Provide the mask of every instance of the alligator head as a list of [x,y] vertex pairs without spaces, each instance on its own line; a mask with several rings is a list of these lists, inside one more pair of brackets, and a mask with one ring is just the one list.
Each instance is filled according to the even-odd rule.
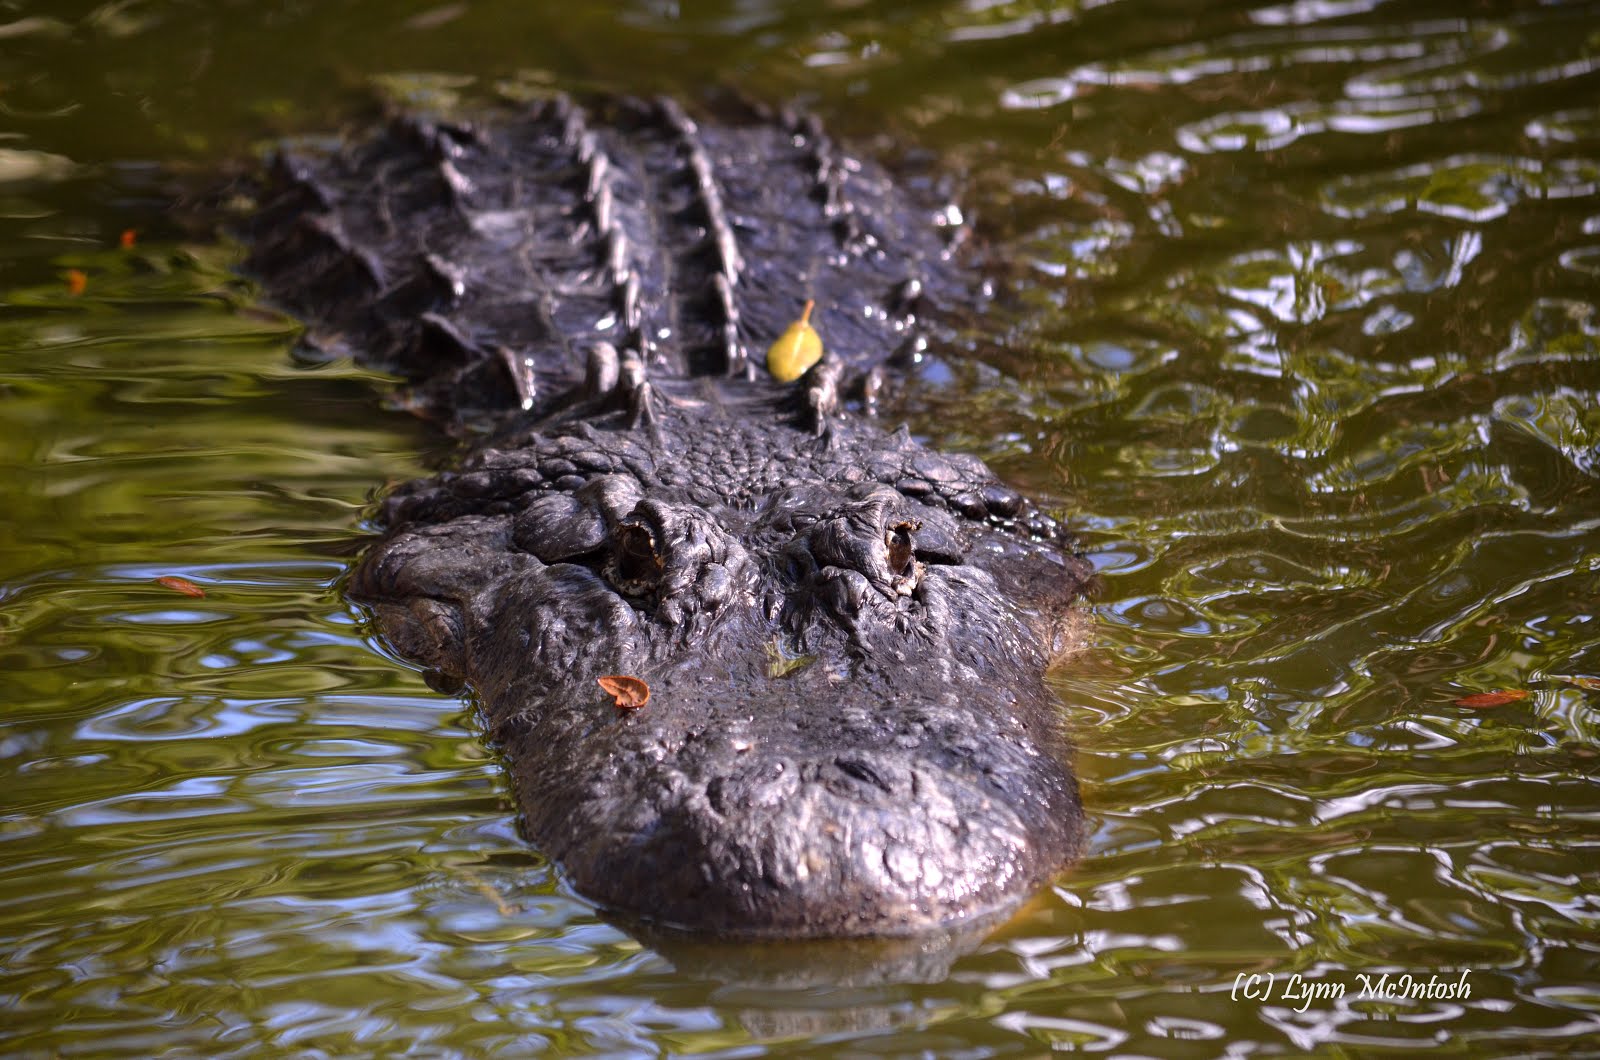
[[[1072,646],[1073,608],[1087,571],[1056,547],[1004,530],[1026,511],[975,459],[940,455],[862,424],[838,424],[824,441],[785,423],[775,407],[726,409],[684,401],[660,416],[658,442],[614,418],[510,437],[448,476],[404,487],[385,505],[390,534],[356,571],[352,594],[374,605],[387,635],[406,654],[473,684],[512,769],[530,838],[561,865],[577,889],[603,905],[661,924],[731,935],[784,937],[910,934],[994,910],[1032,891],[1075,850],[1081,814],[1041,678],[1054,655]],[[651,695],[642,709],[619,710],[596,681],[611,674],[643,679]]]

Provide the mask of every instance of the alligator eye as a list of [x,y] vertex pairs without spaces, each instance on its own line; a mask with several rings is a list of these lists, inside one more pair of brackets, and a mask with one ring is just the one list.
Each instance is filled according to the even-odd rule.
[[915,559],[915,546],[913,534],[921,528],[921,523],[914,521],[901,521],[889,529],[884,536],[887,550],[887,564],[892,584],[898,594],[907,595],[914,589],[918,578],[918,565]]
[[626,522],[617,527],[612,557],[608,572],[617,588],[628,595],[644,595],[653,589],[659,581],[664,568],[664,562],[657,550],[654,535],[648,526],[634,522]]

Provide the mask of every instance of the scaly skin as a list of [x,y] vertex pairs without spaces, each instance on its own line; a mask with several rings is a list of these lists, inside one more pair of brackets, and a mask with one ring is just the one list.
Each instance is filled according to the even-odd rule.
[[[587,897],[634,920],[728,937],[795,938],[910,935],[996,913],[1035,890],[1075,854],[1083,817],[1043,674],[1074,642],[1074,604],[1090,575],[1057,526],[972,458],[939,454],[850,413],[846,382],[917,341],[931,298],[959,310],[971,298],[929,206],[917,204],[880,170],[847,157],[808,121],[697,126],[675,104],[606,103],[601,119],[560,100],[462,126],[406,120],[352,148],[282,158],[255,228],[252,266],[276,298],[309,318],[312,336],[407,377],[415,407],[481,439],[458,470],[399,488],[383,506],[384,531],[349,583],[401,653],[473,685],[513,776],[528,835]],[[831,356],[791,388],[766,377],[760,354],[812,297]],[[595,684],[612,673],[642,678],[652,690],[647,707],[622,713]]]

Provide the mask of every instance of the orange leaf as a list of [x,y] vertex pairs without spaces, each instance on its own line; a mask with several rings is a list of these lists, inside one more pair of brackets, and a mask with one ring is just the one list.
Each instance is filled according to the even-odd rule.
[[1553,679],[1589,691],[1600,691],[1600,678],[1586,675],[1567,675],[1555,674],[1549,676]]
[[1487,709],[1526,699],[1530,694],[1524,690],[1497,690],[1468,696],[1453,701],[1456,706],[1478,709]]
[[120,236],[119,243],[122,250],[132,250],[136,244],[137,234],[135,229],[130,228],[122,231]]
[[86,290],[88,282],[88,277],[83,271],[76,269],[69,269],[66,273],[66,282],[69,293],[74,297],[82,295]]
[[615,675],[597,677],[597,682],[602,689],[615,697],[615,707],[620,710],[628,710],[641,708],[649,702],[650,690],[646,682],[641,679],[629,676]]
[[203,589],[189,580],[175,576],[164,576],[156,579],[157,584],[187,596],[200,598],[206,595]]

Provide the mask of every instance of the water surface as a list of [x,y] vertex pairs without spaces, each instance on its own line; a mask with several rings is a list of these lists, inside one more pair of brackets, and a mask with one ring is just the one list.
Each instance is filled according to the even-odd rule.
[[[1600,541],[1600,5],[1448,3],[874,2],[696,4],[13,2],[0,11],[0,657],[0,1045],[8,1055],[593,1053],[1034,1055],[1049,1049],[1166,1056],[1446,1050],[1476,1056],[1582,1050],[1600,1027],[1600,788],[1596,788]],[[373,492],[447,458],[439,439],[381,404],[384,381],[344,364],[296,364],[293,323],[258,308],[229,247],[180,228],[170,198],[283,134],[338,126],[382,91],[421,98],[500,81],[693,95],[712,85],[809,106],[865,151],[932,147],[957,174],[1013,298],[971,340],[910,386],[902,405],[924,439],[974,453],[1071,515],[1104,578],[1089,651],[1055,675],[1094,826],[1087,857],[1009,925],[965,955],[927,954],[917,973],[806,986],[697,974],[597,918],[518,837],[506,788],[467,702],[439,696],[378,646],[338,591]],[[1469,997],[1363,997],[1382,973],[1469,983]],[[1486,710],[1454,702],[1493,689],[1528,695]],[[154,583],[186,577],[203,598]]]

